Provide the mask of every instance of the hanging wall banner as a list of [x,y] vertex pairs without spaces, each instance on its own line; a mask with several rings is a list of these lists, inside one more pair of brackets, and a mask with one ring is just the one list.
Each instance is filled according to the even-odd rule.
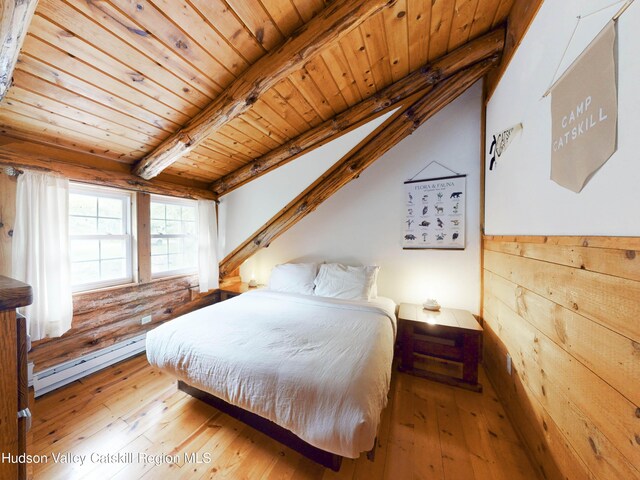
[[551,89],[552,137],[551,168],[551,179],[560,185],[577,193],[581,191],[593,175],[610,157],[616,151],[617,121],[617,106],[616,73],[614,49],[615,41],[615,22],[611,21],[572,64]]
[[493,170],[496,165],[497,161],[504,153],[517,133],[522,130],[522,123],[519,123],[494,135],[491,143],[489,153],[490,157],[490,163],[489,170]]
[[465,249],[465,213],[466,191],[466,175],[453,176],[421,180],[413,180],[405,182],[405,217],[403,233],[403,248],[408,249],[443,248],[448,249]]

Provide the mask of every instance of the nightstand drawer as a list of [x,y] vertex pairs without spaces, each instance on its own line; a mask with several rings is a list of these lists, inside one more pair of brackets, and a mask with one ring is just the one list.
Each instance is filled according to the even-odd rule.
[[463,351],[461,345],[458,345],[454,342],[441,342],[439,338],[414,334],[413,348],[413,352],[419,354],[428,355],[455,361],[463,361]]
[[441,326],[415,322],[412,322],[413,334],[416,335],[423,335],[435,339],[434,341],[438,341],[442,340],[460,344],[461,336],[460,331],[453,330],[451,331]]

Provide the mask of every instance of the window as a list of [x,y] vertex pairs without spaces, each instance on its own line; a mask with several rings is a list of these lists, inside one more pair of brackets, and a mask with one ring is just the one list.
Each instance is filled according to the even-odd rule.
[[130,193],[112,189],[71,184],[69,200],[69,226],[72,287],[74,291],[80,291],[133,282],[131,219],[131,209],[132,197]]
[[151,215],[151,268],[153,276],[158,276],[182,273],[196,270],[198,253],[197,232],[197,202],[168,197],[152,196],[150,209]]

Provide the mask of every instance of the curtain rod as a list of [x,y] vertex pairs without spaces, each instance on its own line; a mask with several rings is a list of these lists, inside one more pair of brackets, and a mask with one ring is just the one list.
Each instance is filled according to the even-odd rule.
[[24,173],[24,171],[14,167],[10,166],[7,166],[1,169],[7,175],[11,177],[17,177],[22,174]]

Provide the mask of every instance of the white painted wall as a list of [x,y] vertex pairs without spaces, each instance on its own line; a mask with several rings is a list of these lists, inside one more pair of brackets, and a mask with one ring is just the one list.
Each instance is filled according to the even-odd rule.
[[[475,313],[479,310],[480,289],[479,198],[481,87],[478,83],[410,136],[380,158],[357,179],[344,187],[308,216],[245,263],[240,272],[246,281],[254,271],[258,282],[267,283],[272,265],[290,261],[308,260],[380,265],[379,294],[393,298],[397,302],[420,302],[433,295],[445,306],[465,308]],[[421,250],[401,250],[404,198],[403,183],[434,159],[462,173],[467,173],[467,248],[463,251]],[[294,181],[307,173],[309,166],[296,161],[289,166],[287,180]],[[242,215],[235,207],[243,204],[237,198],[227,211],[227,216]],[[228,221],[228,236],[235,239],[239,236],[234,226]],[[445,172],[434,166],[424,176],[439,176]],[[265,184],[259,187],[270,193],[282,183]],[[249,195],[253,182],[244,190],[239,196]],[[270,211],[278,208],[270,204]],[[265,203],[270,195],[264,195]]]
[[[488,171],[488,158],[486,168],[486,196],[485,233],[491,234],[639,236],[640,232],[640,60],[638,52],[640,41],[640,2],[634,2],[619,20],[618,31],[619,60],[618,97],[619,110],[618,125],[618,150],[578,195],[550,181],[551,131],[550,97],[541,98],[550,85],[576,24],[578,15],[585,15],[612,4],[611,0],[546,0],[540,10],[487,106],[487,149],[492,135],[518,122],[523,122],[524,129],[520,138],[516,138],[493,171]],[[621,2],[581,20],[556,78],[560,75],[622,6]]]
[[220,217],[219,225],[221,241],[219,247],[220,259],[232,251],[312,183],[347,153],[396,111],[393,110],[317,149],[231,192],[220,199],[219,211]]

